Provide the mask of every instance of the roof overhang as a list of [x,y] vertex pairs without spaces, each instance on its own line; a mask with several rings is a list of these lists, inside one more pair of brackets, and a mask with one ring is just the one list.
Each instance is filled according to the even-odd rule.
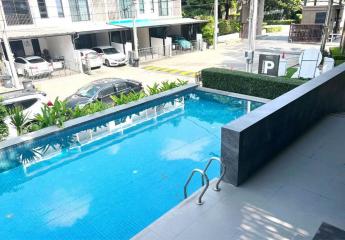
[[87,22],[83,23],[74,23],[66,26],[60,26],[62,25],[57,26],[37,27],[32,27],[28,26],[24,29],[22,25],[20,29],[15,27],[8,28],[6,32],[9,40],[18,39],[36,38],[58,36],[69,35],[77,33],[92,33],[104,31],[119,30],[124,29],[124,27],[112,25],[104,23],[94,23]]
[[[180,18],[173,18],[145,19],[136,19],[135,23],[138,28],[151,27],[167,26],[193,24],[209,22],[206,20],[201,20],[189,18],[184,18],[178,17]],[[133,20],[131,19],[125,19],[121,20],[114,20],[109,22],[110,25],[118,26],[122,27],[131,28],[133,27]]]

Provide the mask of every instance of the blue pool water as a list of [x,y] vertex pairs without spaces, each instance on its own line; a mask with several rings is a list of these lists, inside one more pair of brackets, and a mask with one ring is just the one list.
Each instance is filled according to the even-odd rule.
[[[183,198],[183,186],[192,169],[203,168],[209,158],[220,154],[220,130],[222,125],[245,114],[249,103],[245,100],[196,91],[158,103],[145,109],[137,109],[129,116],[113,116],[76,128],[64,131],[60,134],[45,138],[26,145],[0,152],[0,226],[0,239],[129,239],[180,202]],[[208,174],[211,179],[219,175],[219,167],[215,162]],[[195,178],[191,183],[190,192],[194,191],[200,187],[200,178]],[[251,111],[262,104],[251,101],[250,105]]]

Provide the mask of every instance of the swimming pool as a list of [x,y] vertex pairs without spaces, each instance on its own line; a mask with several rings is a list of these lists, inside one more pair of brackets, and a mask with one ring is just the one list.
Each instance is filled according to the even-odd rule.
[[[203,168],[209,158],[220,154],[220,132],[221,126],[237,118],[258,107],[261,103],[196,90],[170,97],[144,109],[134,109],[131,115],[114,115],[52,135],[18,147],[4,150],[0,153],[0,239],[129,239],[176,205],[183,199],[183,184],[193,168]],[[219,167],[215,163],[209,170],[209,177],[213,178],[219,175]],[[200,187],[200,179],[196,178],[190,184],[190,193]]]

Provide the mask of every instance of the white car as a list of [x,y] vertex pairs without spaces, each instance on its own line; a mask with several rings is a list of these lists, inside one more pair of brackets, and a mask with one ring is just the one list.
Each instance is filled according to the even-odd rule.
[[15,59],[15,66],[19,75],[22,75],[30,77],[38,76],[43,75],[50,75],[54,71],[52,63],[50,63],[38,56],[32,56],[28,57],[19,57]]
[[[45,93],[38,91],[16,90],[18,91],[13,91],[5,93],[0,94],[0,98],[2,99],[2,103],[6,108],[11,109],[17,106],[22,107],[24,114],[28,114],[29,121],[34,120],[36,115],[41,113],[41,109],[45,104],[49,105],[53,104],[47,98]],[[6,117],[4,121],[8,127],[9,131],[9,137],[13,137],[17,136],[16,128],[12,125],[9,117]]]
[[98,46],[98,47],[91,48],[101,55],[103,63],[108,67],[113,66],[126,65],[128,61],[126,57],[123,53],[119,52],[118,50],[111,46]]
[[78,50],[80,53],[82,64],[86,64],[87,63],[89,64],[91,68],[100,68],[102,65],[103,64],[101,55],[95,51],[90,49],[80,49]]

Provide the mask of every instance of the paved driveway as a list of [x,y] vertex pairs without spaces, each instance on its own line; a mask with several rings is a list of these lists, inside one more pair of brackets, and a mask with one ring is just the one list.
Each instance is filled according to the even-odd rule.
[[[35,83],[37,88],[47,93],[50,99],[53,100],[57,97],[63,99],[73,93],[82,86],[92,81],[102,78],[113,77],[126,78],[141,81],[144,86],[151,85],[155,82],[160,82],[166,80],[176,80],[177,78],[187,80],[194,82],[195,78],[190,73],[189,77],[178,72],[197,72],[208,67],[222,67],[239,70],[245,70],[244,52],[247,48],[248,44],[247,40],[236,39],[220,44],[217,50],[207,50],[199,52],[188,53],[174,57],[143,63],[139,68],[135,68],[127,66],[123,67],[102,67],[101,69],[93,70],[91,75],[81,74],[76,74],[69,76],[40,81]],[[312,44],[302,44],[288,43],[286,34],[274,34],[267,36],[260,36],[256,42],[256,48],[255,59],[253,69],[257,73],[258,57],[259,53],[278,54],[285,53],[285,57],[288,58],[288,66],[292,66],[297,64],[298,56],[304,49],[312,47],[318,48],[320,45]],[[169,71],[162,71],[157,69],[167,68]]]

